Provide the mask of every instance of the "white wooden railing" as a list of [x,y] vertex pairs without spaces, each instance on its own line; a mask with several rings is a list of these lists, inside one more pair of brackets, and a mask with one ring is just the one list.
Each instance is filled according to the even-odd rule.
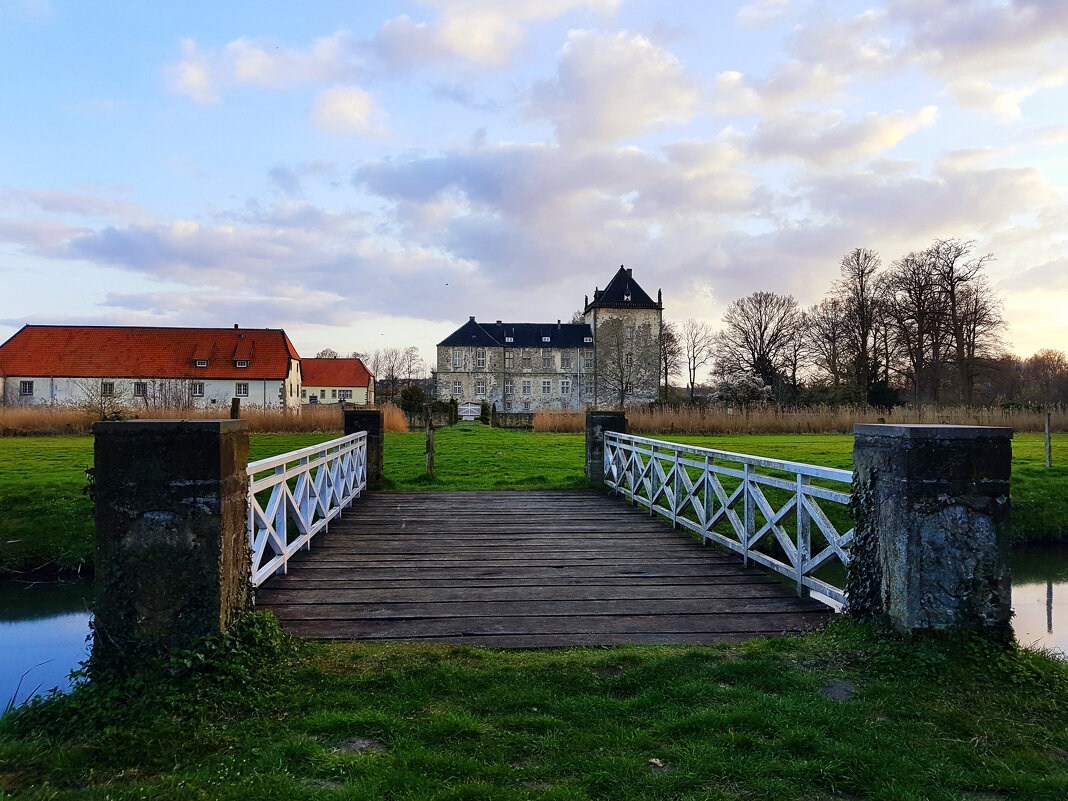
[[[251,573],[253,586],[258,586],[274,573],[286,571],[288,559],[299,550],[310,547],[310,540],[366,489],[367,432],[359,432],[320,444],[254,462],[248,464],[248,539],[251,550]],[[259,499],[269,493],[264,504]]]
[[[845,531],[840,533],[820,503],[849,506],[850,493],[820,485],[851,485],[852,471],[835,469],[685,445],[605,431],[604,465],[606,485],[629,499],[702,536],[704,543],[715,542],[742,555],[748,564],[750,560],[790,578],[802,593],[807,589],[812,596],[840,611],[846,604],[845,590],[811,574],[835,558],[848,568],[854,531],[849,513],[835,513]],[[818,550],[812,552],[814,532]]]

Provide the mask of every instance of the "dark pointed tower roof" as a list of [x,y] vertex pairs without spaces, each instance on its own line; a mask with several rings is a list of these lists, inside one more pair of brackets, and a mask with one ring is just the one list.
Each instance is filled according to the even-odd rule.
[[597,308],[630,309],[658,309],[662,308],[661,304],[651,298],[632,277],[632,270],[621,266],[604,290],[595,290],[593,302],[587,302],[584,312]]

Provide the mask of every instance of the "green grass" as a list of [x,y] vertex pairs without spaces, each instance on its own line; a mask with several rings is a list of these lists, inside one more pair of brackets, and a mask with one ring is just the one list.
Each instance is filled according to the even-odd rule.
[[[516,652],[411,644],[306,643],[291,647],[271,635],[262,619],[257,628],[270,647],[245,646],[236,657],[216,652],[203,661],[182,653],[153,677],[91,685],[0,720],[0,798],[29,799],[557,799],[823,799],[942,800],[1015,799],[1050,801],[1068,798],[1068,665],[1036,652],[997,650],[978,641],[905,643],[844,620],[815,635],[710,647],[638,647]],[[853,693],[838,701],[820,693],[833,685]]]
[[[94,545],[91,503],[84,493],[86,468],[92,465],[93,438],[81,436],[0,438],[0,507],[4,512],[4,530],[0,538],[0,572],[34,570],[77,570],[91,564]],[[385,488],[399,490],[522,489],[570,489],[586,485],[583,474],[584,440],[580,434],[547,434],[491,429],[474,422],[437,430],[435,477],[429,480],[425,474],[425,435],[421,432],[385,435]],[[1017,541],[1068,539],[1068,435],[1054,436],[1054,469],[1044,469],[1042,435],[1017,434],[1013,443],[1013,529]],[[852,438],[846,435],[750,435],[713,437],[674,436],[679,442],[841,468],[850,467]],[[259,459],[333,438],[327,434],[253,434],[250,438],[250,459]]]

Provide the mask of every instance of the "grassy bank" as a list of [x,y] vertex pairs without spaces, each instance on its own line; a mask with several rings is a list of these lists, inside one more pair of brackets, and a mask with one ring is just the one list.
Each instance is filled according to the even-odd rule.
[[976,641],[907,644],[843,620],[817,635],[712,647],[636,647],[524,652],[403,644],[289,644],[262,618],[230,641],[174,657],[156,674],[119,684],[95,683],[0,720],[0,798],[55,799],[509,799],[882,799],[1058,801],[1068,796],[1068,665],[1033,651],[999,652]]
[[[4,511],[4,531],[0,539],[0,571],[64,569],[73,572],[91,563],[94,537],[90,502],[84,493],[86,468],[92,465],[93,438],[66,436],[0,438],[0,506]],[[403,490],[510,489],[565,489],[583,486],[584,441],[582,435],[539,433],[490,429],[475,422],[437,430],[436,474],[432,480],[425,476],[425,435],[421,432],[385,434],[385,482],[388,489]],[[1044,469],[1042,435],[1017,434],[1013,443],[1013,528],[1018,541],[1068,538],[1068,435],[1054,436],[1054,469]],[[850,468],[852,437],[847,435],[747,435],[709,436],[671,435],[672,440],[727,450],[843,468]],[[336,437],[336,433],[251,434],[250,459],[259,459]]]

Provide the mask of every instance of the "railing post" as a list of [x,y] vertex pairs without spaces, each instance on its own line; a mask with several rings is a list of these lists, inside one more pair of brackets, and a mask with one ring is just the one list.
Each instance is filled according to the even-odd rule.
[[1010,589],[1007,564],[1012,429],[992,427],[864,424],[855,426],[853,504],[855,532],[847,589],[851,613],[866,619],[885,619],[901,630],[973,628],[1001,639],[1010,639]]
[[126,673],[157,660],[174,648],[190,647],[201,636],[223,631],[251,599],[246,537],[248,487],[246,473],[248,449],[247,422],[239,420],[141,421],[95,423],[95,493],[97,544],[97,590],[91,669],[115,669]]
[[673,528],[677,528],[679,505],[681,498],[679,468],[680,470],[679,457],[679,452],[677,448],[674,451],[674,479],[672,509],[672,524]]
[[748,567],[750,544],[755,531],[755,516],[754,499],[751,490],[751,482],[750,478],[751,468],[748,463],[743,463],[743,497],[745,540],[743,544],[743,556],[744,564]]
[[711,466],[715,462],[706,455],[704,458],[704,470],[702,475],[703,489],[703,506],[704,516],[703,529],[706,533],[710,528],[710,521],[715,510],[714,502],[715,498],[715,494],[712,485],[712,479]]
[[811,547],[811,524],[810,517],[804,507],[804,488],[812,480],[808,477],[797,473],[796,480],[796,523],[797,527],[796,538],[797,559],[796,568],[796,578],[798,595],[802,596],[806,594],[803,582],[805,561],[810,557]]
[[625,414],[618,412],[607,412],[587,411],[586,416],[586,430],[585,471],[591,486],[600,488],[605,486],[604,449],[604,432],[626,433],[626,419]]
[[367,431],[366,461],[365,465],[368,488],[373,489],[378,488],[381,484],[383,472],[383,452],[384,442],[382,410],[351,408],[345,407],[344,412],[344,434],[348,435],[362,431]]

